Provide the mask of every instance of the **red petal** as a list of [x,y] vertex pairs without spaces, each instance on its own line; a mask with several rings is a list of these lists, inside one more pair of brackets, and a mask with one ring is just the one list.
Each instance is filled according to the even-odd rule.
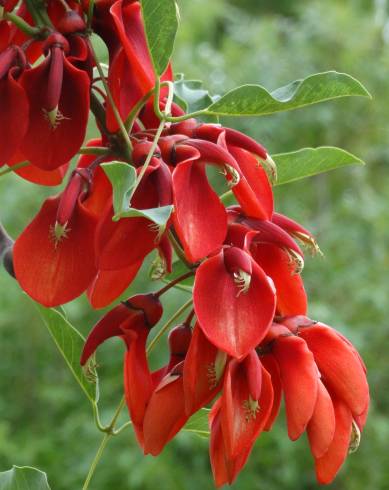
[[129,268],[115,271],[99,271],[87,291],[88,299],[93,308],[103,308],[107,306],[121,295],[131,283],[134,279],[140,268],[144,260],[133,263]]
[[263,269],[266,274],[271,277],[275,285],[277,296],[277,310],[280,315],[305,315],[307,311],[307,298],[302,278],[299,274],[294,274],[290,262],[288,255],[277,246],[270,244],[259,244],[253,246],[251,250],[252,255],[255,260]]
[[273,403],[273,392],[270,375],[262,367],[258,360],[258,369],[262,369],[263,382],[259,400],[257,400],[259,409],[257,412],[250,411],[247,406],[251,393],[247,378],[247,373],[243,363],[238,364],[235,360],[229,364],[224,381],[222,398],[221,417],[222,428],[228,456],[231,458],[236,458],[241,454],[250,451],[256,439],[263,430],[271,411]]
[[313,415],[307,426],[307,433],[312,453],[315,458],[321,458],[328,449],[334,437],[335,429],[335,415],[332,400],[327,390],[321,380],[319,378],[318,385],[318,396]]
[[51,125],[46,119],[43,111],[45,102],[47,87],[49,65],[46,60],[35,68],[25,71],[21,78],[21,83],[27,93],[30,105],[29,126],[21,147],[21,151],[32,164],[44,170],[52,170],[61,166],[66,163],[77,153],[83,142],[85,135],[89,112],[89,94],[90,80],[86,73],[76,68],[70,63],[65,58],[62,89],[59,105],[59,110],[64,118],[55,129]]
[[324,383],[333,393],[347,404],[354,415],[359,415],[366,410],[369,400],[369,390],[364,370],[358,358],[348,344],[339,337],[336,331],[322,324],[313,325],[315,326],[300,329],[300,335],[307,343],[315,358],[317,364],[322,375]]
[[22,141],[27,129],[29,106],[27,96],[21,85],[13,78],[12,73],[9,73],[7,78],[0,80],[0,132],[1,136],[0,141],[0,163],[8,163],[9,160],[17,150]]
[[251,280],[248,290],[238,295],[239,290],[232,274],[228,273],[226,269],[222,251],[221,253],[203,262],[197,270],[195,280],[193,295],[196,314],[201,328],[210,341],[220,349],[237,358],[243,358],[254,348],[259,344],[266,334],[273,318],[275,307],[275,298],[273,290],[266,276],[260,267],[252,259],[252,271]]
[[[43,170],[38,167],[32,165],[28,165],[19,169],[14,170],[14,172],[21,177],[26,180],[40,185],[51,186],[56,186],[62,183],[64,176],[65,176],[69,166],[69,163],[67,163],[53,170],[47,171]],[[27,160],[21,152],[17,151],[8,163],[11,168],[19,163]]]
[[123,218],[116,222],[112,222],[113,210],[109,205],[98,226],[96,234],[96,252],[99,270],[118,270],[130,267],[141,260],[152,250],[156,247],[156,242],[157,232],[151,230],[150,227],[151,222],[145,218],[132,217],[130,218]]
[[[241,148],[230,146],[228,148],[230,153],[236,160],[242,173],[245,177],[257,200],[258,204],[262,209],[261,214],[259,218],[271,219],[273,211],[273,192],[266,173],[262,166],[258,162],[256,158],[250,153]],[[247,213],[251,216],[256,217],[256,213],[255,208]]]
[[260,357],[262,363],[264,367],[271,377],[271,382],[273,389],[273,405],[267,421],[264,428],[265,431],[270,431],[279,413],[282,395],[282,388],[281,377],[279,367],[277,362],[272,354],[268,354]]
[[175,211],[173,217],[174,226],[183,245],[186,255],[190,261],[195,262],[203,258],[221,246],[227,232],[227,217],[225,209],[217,195],[208,183],[204,165],[198,162],[183,162],[178,165],[173,173],[173,186]]
[[318,371],[313,356],[304,340],[294,335],[280,337],[273,343],[273,353],[278,362],[280,370],[281,378],[284,394],[289,438],[292,440],[298,439],[305,430],[307,425],[313,414],[317,399],[318,381]]
[[214,345],[210,343],[203,333],[200,327],[196,324],[194,329],[192,338],[189,349],[185,358],[183,374],[183,383],[186,409],[186,413],[191,414],[211,401],[220,390],[223,377],[222,375],[218,381],[216,377],[215,361],[217,356],[218,350]]
[[347,456],[350,441],[352,426],[352,417],[348,408],[340,401],[336,399],[333,399],[333,403],[336,421],[335,434],[332,442],[327,452],[322,457],[315,460],[316,473],[317,479],[321,484],[328,484],[332,482]]
[[153,383],[147,360],[145,346],[148,333],[148,329],[143,329],[138,332],[129,330],[125,336],[128,349],[125,356],[124,365],[124,383],[126,400],[131,419],[136,429],[136,434],[141,447],[143,444],[143,434],[142,427],[146,409],[152,395],[153,389]]
[[22,288],[35,300],[45,306],[50,307],[59,305],[68,302],[80,295],[86,289],[96,273],[94,254],[94,235],[96,224],[95,217],[86,211],[82,205],[76,206],[74,214],[68,224],[68,236],[61,239],[56,246],[51,229],[55,224],[59,197],[46,199],[38,214],[17,239],[14,248],[14,264],[16,277]]
[[[166,383],[166,377],[161,381],[160,386],[154,391],[152,395],[146,411],[143,428],[144,432],[144,448],[145,454],[151,454],[155,456],[159,454],[165,446],[185,424],[188,418],[185,412],[185,408],[183,386],[182,376],[172,377],[171,382]],[[168,374],[167,377],[172,376]]]
[[94,326],[88,336],[85,343],[80,361],[81,365],[84,365],[102,343],[111,337],[124,335],[120,327],[123,323],[130,319],[134,319],[135,317],[134,311],[130,309],[123,304],[119,304],[103,316]]

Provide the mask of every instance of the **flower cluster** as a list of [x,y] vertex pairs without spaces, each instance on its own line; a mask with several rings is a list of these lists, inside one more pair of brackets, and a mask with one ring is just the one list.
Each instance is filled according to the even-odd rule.
[[[274,211],[272,182],[276,174],[275,164],[262,145],[236,130],[194,119],[171,100],[172,70],[170,64],[161,79],[156,79],[145,35],[139,1],[97,1],[91,14],[88,2],[49,0],[44,11],[32,17],[26,3],[1,0],[0,45],[0,165],[8,165],[23,178],[42,185],[58,185],[66,175],[71,157],[81,154],[61,194],[46,199],[37,215],[16,240],[13,249],[13,271],[23,291],[47,308],[68,302],[85,292],[93,308],[109,306],[128,288],[150,252],[157,251],[159,264],[154,274],[159,280],[174,272],[174,252],[188,270],[154,293],[136,295],[112,308],[91,330],[80,361],[84,365],[102,342],[116,335],[125,340],[124,385],[127,405],[138,442],[145,454],[158,455],[194,413],[213,402],[209,415],[211,463],[216,484],[232,483],[246,462],[254,443],[262,432],[270,430],[284,398],[289,438],[296,440],[306,431],[320,483],[331,482],[351,449],[357,448],[370,403],[365,368],[355,348],[336,330],[307,318],[307,298],[301,275],[305,260],[300,244],[319,251],[312,234],[295,221]],[[150,332],[164,312],[160,298],[167,289],[193,276],[193,307],[186,320],[169,331],[170,358],[162,369],[150,371],[146,346]],[[136,211],[170,208],[171,213],[164,224],[152,220],[150,213],[118,217],[115,208],[115,190],[101,164],[117,160],[134,168],[138,179],[130,194],[124,193],[126,206]],[[207,167],[216,167],[237,204],[228,207],[214,190]],[[91,28],[102,37],[109,51],[108,73],[104,73],[88,36]],[[95,117],[100,136],[83,146],[90,110]]]

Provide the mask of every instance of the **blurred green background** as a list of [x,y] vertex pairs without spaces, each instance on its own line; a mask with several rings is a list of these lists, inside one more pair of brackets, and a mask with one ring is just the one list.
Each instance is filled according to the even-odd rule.
[[[189,78],[200,78],[213,93],[220,93],[245,82],[258,83],[272,89],[314,72],[334,69],[352,74],[364,83],[373,96],[373,100],[350,98],[271,117],[223,121],[245,131],[263,143],[271,153],[289,151],[308,146],[331,145],[343,147],[366,161],[366,167],[346,169],[276,188],[277,209],[296,219],[315,233],[325,256],[307,260],[304,277],[310,298],[310,315],[339,329],[355,343],[366,361],[371,388],[372,408],[359,451],[351,456],[330,489],[383,490],[389,487],[388,441],[389,377],[388,364],[389,232],[389,151],[387,144],[389,133],[389,7],[386,0],[267,1],[253,0],[180,0],[182,22],[174,58],[174,68]],[[101,438],[93,423],[88,403],[68,372],[33,305],[12,280],[0,270],[0,472],[14,464],[35,466],[47,472],[53,490],[80,489]],[[158,458],[142,457],[129,430],[109,443],[90,487],[94,490],[189,490],[213,488],[207,450],[207,441],[187,433],[179,435]],[[305,436],[293,444],[287,438],[282,416],[271,434],[263,434],[233,489],[301,490],[318,488]],[[17,235],[37,211],[43,196],[53,193],[53,189],[41,189],[8,174],[0,180],[0,217],[13,236]],[[122,394],[122,345],[113,340],[102,347],[98,357],[104,421],[109,419]],[[65,307],[70,318],[85,335],[101,313],[90,311],[84,297]],[[170,312],[184,301],[186,293],[173,293],[168,298]],[[146,267],[138,277],[135,288],[146,289]]]

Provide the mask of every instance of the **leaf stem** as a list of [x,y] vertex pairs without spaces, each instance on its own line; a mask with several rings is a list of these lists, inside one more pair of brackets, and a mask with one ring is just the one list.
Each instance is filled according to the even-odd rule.
[[128,115],[124,124],[126,128],[126,130],[130,133],[133,125],[138,113],[147,102],[154,92],[154,88],[148,92],[137,102]]

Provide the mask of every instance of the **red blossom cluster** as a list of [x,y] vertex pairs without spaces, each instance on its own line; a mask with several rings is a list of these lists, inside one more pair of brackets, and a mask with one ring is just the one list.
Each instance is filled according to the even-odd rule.
[[[274,212],[271,179],[276,167],[264,148],[253,139],[230,128],[186,118],[183,110],[169,99],[168,86],[163,84],[158,99],[153,92],[156,80],[143,28],[140,4],[136,1],[96,1],[91,26],[105,42],[109,53],[107,83],[109,98],[99,85],[101,77],[94,78],[95,57],[85,20],[88,7],[72,0],[49,0],[45,12],[49,22],[38,28],[24,1],[18,4],[15,14],[37,32],[30,37],[13,23],[11,16],[17,2],[1,0],[3,19],[0,23],[0,165],[15,166],[15,172],[25,179],[44,185],[58,185],[64,177],[71,159],[81,150],[91,109],[102,137],[91,141],[69,176],[63,192],[44,201],[41,210],[16,240],[13,250],[13,266],[17,281],[30,297],[49,308],[72,300],[85,292],[93,308],[106,307],[119,297],[132,282],[148,254],[156,249],[160,259],[159,277],[172,273],[173,248],[189,271],[155,293],[134,296],[111,309],[94,327],[86,342],[81,361],[84,365],[102,342],[116,335],[125,340],[124,383],[127,404],[138,442],[146,454],[158,455],[195,412],[213,402],[209,416],[210,434],[210,457],[216,485],[232,483],[244,465],[259,434],[272,428],[284,397],[289,439],[296,440],[306,431],[320,483],[331,483],[350,450],[356,449],[367,415],[369,396],[364,364],[352,344],[336,330],[307,318],[307,299],[301,275],[305,258],[298,242],[318,249],[312,234],[290,218]],[[188,276],[194,276],[193,308],[185,322],[171,329],[169,336],[170,357],[166,365],[152,373],[148,363],[146,348],[150,330],[159,322],[164,308],[159,299],[166,290]],[[128,202],[132,209],[147,210],[172,206],[172,214],[163,226],[142,215],[115,219],[112,184],[100,164],[117,159],[135,168],[139,181]],[[238,204],[226,207],[209,182],[207,165],[217,167]],[[158,135],[159,111],[166,111],[179,122],[166,122]],[[170,64],[161,81],[173,81]],[[123,125],[132,113],[133,117],[123,138]]]

